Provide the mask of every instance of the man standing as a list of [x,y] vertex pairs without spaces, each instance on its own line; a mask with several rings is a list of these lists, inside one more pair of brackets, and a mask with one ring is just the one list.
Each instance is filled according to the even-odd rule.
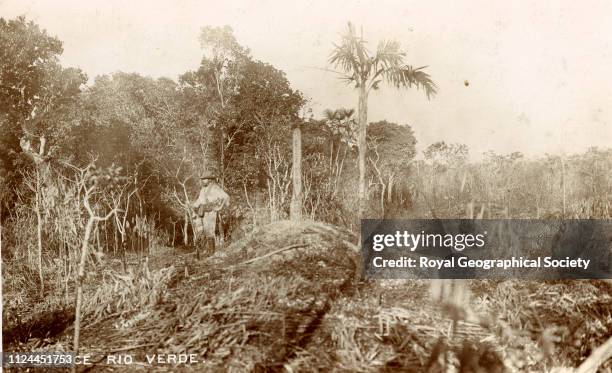
[[220,210],[229,205],[230,199],[229,195],[216,183],[216,176],[212,174],[208,173],[200,177],[201,187],[198,198],[192,205],[194,213],[193,222],[196,234],[196,242],[203,242],[206,248],[211,247],[214,253],[216,239],[215,230],[217,222],[217,215]]

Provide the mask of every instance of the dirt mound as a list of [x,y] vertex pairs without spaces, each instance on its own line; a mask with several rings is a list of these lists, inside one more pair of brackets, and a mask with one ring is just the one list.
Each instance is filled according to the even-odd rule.
[[[104,346],[106,351],[100,351],[101,356],[130,345],[141,346],[130,350],[134,356],[145,360],[144,353],[196,353],[204,363],[196,366],[184,365],[176,368],[187,370],[208,370],[239,371],[280,369],[312,343],[317,343],[317,333],[323,318],[337,297],[351,292],[357,276],[358,257],[355,245],[356,237],[346,230],[317,222],[303,222],[299,224],[283,221],[266,226],[207,259],[189,266],[188,275],[175,289],[170,289],[153,309],[146,310],[146,314],[132,314],[130,322],[107,324],[105,332],[93,331],[84,337],[84,350],[93,345]],[[99,340],[102,334],[106,341]]]
[[237,265],[244,264],[254,265],[256,261],[260,265],[283,258],[288,258],[299,252],[310,252],[331,249],[347,250],[349,254],[353,253],[352,258],[358,257],[360,251],[355,244],[357,237],[351,232],[345,229],[319,222],[311,221],[296,222],[288,221],[280,221],[262,227],[252,234],[232,244],[211,259],[220,263]]

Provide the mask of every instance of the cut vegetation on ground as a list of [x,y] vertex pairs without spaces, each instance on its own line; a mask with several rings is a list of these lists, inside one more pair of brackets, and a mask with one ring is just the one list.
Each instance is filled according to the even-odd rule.
[[[351,371],[374,372],[398,370],[419,372],[466,367],[491,372],[547,371],[556,366],[577,366],[610,337],[612,331],[611,290],[609,283],[589,281],[562,282],[484,281],[465,281],[452,283],[454,296],[444,296],[447,284],[421,280],[362,281],[358,272],[360,258],[354,245],[356,237],[346,230],[316,222],[295,223],[282,221],[267,226],[198,263],[191,254],[167,249],[158,249],[151,258],[122,273],[119,269],[103,271],[99,277],[87,279],[82,351],[91,355],[95,365],[83,368],[89,371],[119,370],[198,371],[204,369],[215,371]],[[7,348],[54,351],[69,349],[71,338],[70,323],[59,324],[53,310],[38,311],[39,320],[27,320],[4,335]],[[195,365],[153,365],[107,366],[106,356],[131,353],[136,361],[145,362],[145,354],[196,353],[202,363]],[[23,335],[27,323],[33,336],[19,345],[10,333]],[[45,330],[45,324],[69,326],[61,331],[47,327],[47,338],[34,334],[33,330]],[[609,360],[600,371],[611,368]]]

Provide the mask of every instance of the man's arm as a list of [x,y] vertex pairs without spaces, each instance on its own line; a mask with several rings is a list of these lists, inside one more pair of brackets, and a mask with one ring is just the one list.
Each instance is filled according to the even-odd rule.
[[230,197],[224,190],[220,189],[220,196],[218,202],[218,207],[217,211],[229,206],[230,202]]
[[200,191],[197,199],[191,203],[191,208],[193,212],[194,213],[199,217],[203,217],[205,212],[204,208],[204,204],[205,198],[204,191],[202,188]]
[[225,197],[223,200],[223,203],[221,207],[222,208],[229,207],[230,203],[230,197],[226,192]]
[[204,188],[201,188],[199,192],[198,197],[192,204],[192,206],[194,210],[198,208],[200,205],[204,204],[206,200],[206,196]]

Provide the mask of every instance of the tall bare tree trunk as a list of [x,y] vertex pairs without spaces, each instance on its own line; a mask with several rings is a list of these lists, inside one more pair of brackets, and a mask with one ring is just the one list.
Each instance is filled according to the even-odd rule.
[[84,236],[82,243],[80,263],[79,263],[77,279],[77,291],[75,315],[73,349],[74,353],[78,355],[80,334],[81,316],[81,311],[83,296],[83,282],[85,274],[85,268],[87,255],[88,245],[95,220],[91,215],[86,225]]
[[358,114],[359,126],[358,137],[359,167],[359,218],[363,218],[366,210],[366,155],[367,151],[366,146],[367,116],[367,93],[365,85],[362,83],[359,88],[359,101]]
[[[21,138],[20,144],[24,152],[32,158],[36,166],[36,183],[34,193],[35,191],[35,206],[37,221],[37,235],[38,257],[38,264],[41,295],[44,295],[44,282],[42,264],[42,225],[41,200],[42,188],[41,184],[45,165],[45,150],[46,140],[45,136],[40,136],[39,148],[37,154],[31,147],[31,141],[26,138]],[[28,249],[28,260],[30,260],[30,252]]]
[[293,127],[293,150],[292,148],[293,158],[292,176],[293,186],[293,192],[290,210],[290,219],[293,221],[301,221],[302,205],[302,180],[301,176],[302,172],[301,164],[302,158],[301,133],[300,125],[299,124]]
[[42,296],[44,293],[44,282],[42,264],[42,222],[40,201],[41,197],[41,166],[39,163],[36,170],[36,186],[35,205],[37,220],[37,234],[38,256],[38,260],[39,278],[41,286],[40,290]]

